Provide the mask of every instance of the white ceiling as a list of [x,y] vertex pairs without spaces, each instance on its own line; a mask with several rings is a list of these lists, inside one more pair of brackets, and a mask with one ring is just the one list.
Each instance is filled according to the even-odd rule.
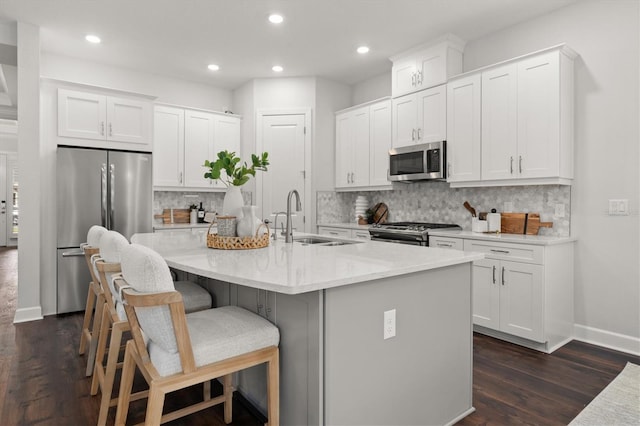
[[[285,70],[277,76],[319,76],[348,84],[352,84],[380,74],[390,69],[389,57],[402,51],[450,32],[467,41],[563,7],[578,0],[134,0],[59,0],[53,1],[31,0],[2,0],[0,4],[0,19],[30,23],[41,27],[42,50],[92,61],[210,84],[220,88],[233,89],[254,78],[274,77],[271,66],[281,64]],[[279,27],[269,23],[267,16],[273,12],[280,12],[286,19]],[[83,39],[88,32],[99,35],[104,43],[92,46]],[[363,56],[354,51],[361,43],[370,46],[372,52]],[[217,63],[222,69],[214,73],[206,69],[208,63]]]

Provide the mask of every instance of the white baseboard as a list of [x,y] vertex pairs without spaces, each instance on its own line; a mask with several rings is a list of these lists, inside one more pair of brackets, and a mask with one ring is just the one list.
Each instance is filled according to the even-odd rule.
[[16,312],[14,318],[14,324],[19,323],[43,319],[41,306],[35,306],[37,307],[24,308],[20,308],[16,309]]
[[582,325],[575,324],[574,331],[574,339],[580,341],[635,355],[640,356],[640,338],[630,336],[608,331]]

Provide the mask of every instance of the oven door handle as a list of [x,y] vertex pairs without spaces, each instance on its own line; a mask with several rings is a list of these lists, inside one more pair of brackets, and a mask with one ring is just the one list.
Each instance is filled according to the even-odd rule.
[[395,243],[405,244],[412,245],[422,245],[422,240],[405,240],[395,239],[383,238],[372,236],[370,241],[377,241]]

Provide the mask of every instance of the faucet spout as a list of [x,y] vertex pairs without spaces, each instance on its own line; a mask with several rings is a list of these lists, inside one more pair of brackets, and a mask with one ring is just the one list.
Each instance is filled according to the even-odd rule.
[[302,208],[299,194],[297,190],[294,189],[289,192],[287,199],[286,225],[285,238],[285,242],[289,243],[293,242],[292,228],[291,211],[291,200],[293,195],[295,195],[296,201],[296,211],[302,211]]

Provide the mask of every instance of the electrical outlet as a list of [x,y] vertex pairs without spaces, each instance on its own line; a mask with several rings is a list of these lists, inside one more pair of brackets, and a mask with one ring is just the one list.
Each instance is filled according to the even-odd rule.
[[609,215],[629,215],[628,203],[628,199],[609,199]]
[[505,202],[504,205],[503,211],[506,212],[513,212],[513,202]]
[[396,310],[392,309],[384,312],[384,324],[383,337],[385,340],[396,336]]
[[555,214],[554,216],[558,218],[564,218],[565,216],[565,205],[561,203],[559,203],[555,205]]

